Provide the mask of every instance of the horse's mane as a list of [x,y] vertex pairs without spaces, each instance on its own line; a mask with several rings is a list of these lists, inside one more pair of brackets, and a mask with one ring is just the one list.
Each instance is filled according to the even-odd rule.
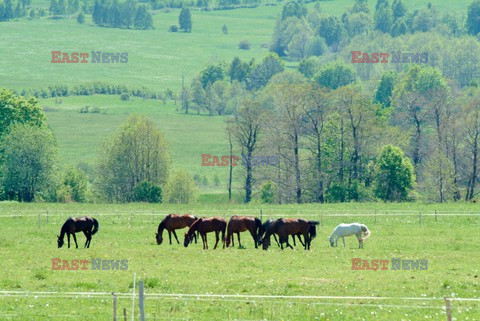
[[282,218],[279,219],[271,223],[267,230],[265,234],[265,237],[267,237],[275,233],[280,225],[281,224],[283,223]]

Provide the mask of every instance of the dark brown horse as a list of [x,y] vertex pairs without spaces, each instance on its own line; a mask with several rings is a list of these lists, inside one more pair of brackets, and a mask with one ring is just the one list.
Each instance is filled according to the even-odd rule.
[[227,234],[225,242],[226,242],[226,247],[229,247],[230,241],[234,247],[234,238],[233,234],[237,232],[239,247],[241,247],[240,236],[240,232],[249,231],[254,241],[255,248],[258,248],[259,237],[263,234],[261,222],[259,218],[247,216],[232,216],[229,221],[227,228]]
[[288,242],[288,235],[304,235],[305,244],[304,246],[305,250],[310,249],[311,240],[316,236],[316,226],[320,222],[313,221],[309,221],[301,219],[279,219],[272,223],[266,232],[265,236],[262,240],[262,245],[264,250],[267,250],[270,245],[270,236],[275,233],[279,235],[279,239],[281,248],[283,251],[283,243],[287,242],[286,243],[288,247],[293,248]]
[[[262,244],[261,238],[262,240],[263,235],[268,229],[272,223],[276,221],[275,219],[269,219],[263,223],[262,226],[262,230],[258,237],[259,241],[259,244]],[[303,241],[302,243],[301,234],[295,234],[297,235],[292,235],[293,243],[294,246],[296,246],[295,236],[297,236],[302,246],[306,246],[305,245]],[[275,233],[272,234],[278,247],[280,247],[280,243],[279,243]],[[288,235],[287,237],[287,243],[288,241]]]
[[188,231],[185,235],[184,242],[184,246],[187,247],[192,240],[194,233],[198,231],[202,238],[203,244],[203,249],[208,249],[207,237],[207,233],[215,232],[216,238],[216,242],[214,248],[215,250],[219,241],[219,233],[222,233],[221,237],[223,244],[223,248],[225,248],[225,232],[227,224],[223,218],[219,217],[209,217],[207,218],[200,218],[195,221],[190,227]]
[[[182,215],[174,214],[169,214],[162,220],[158,227],[158,230],[156,234],[156,240],[158,245],[162,244],[163,240],[163,232],[165,228],[168,232],[170,245],[172,244],[172,239],[171,235],[173,234],[178,244],[180,244],[175,231],[177,229],[181,229],[186,227],[190,227],[198,218],[192,215],[186,214]],[[196,235],[194,235],[195,241],[196,243]]]
[[67,234],[68,244],[68,248],[70,248],[70,235],[72,235],[76,245],[76,249],[78,246],[76,238],[75,233],[82,232],[85,234],[87,241],[86,239],[85,247],[89,248],[92,236],[98,232],[99,228],[99,224],[97,220],[91,217],[87,216],[78,217],[77,218],[69,217],[65,222],[62,227],[59,235],[57,240],[58,248],[62,247],[64,243],[64,237],[65,233]]

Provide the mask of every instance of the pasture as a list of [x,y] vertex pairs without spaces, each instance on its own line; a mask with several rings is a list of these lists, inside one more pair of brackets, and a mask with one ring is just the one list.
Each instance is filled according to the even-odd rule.
[[[479,298],[478,232],[480,224],[479,207],[475,204],[422,205],[418,204],[357,204],[281,206],[219,204],[214,207],[202,205],[178,206],[135,204],[124,205],[66,204],[28,204],[2,203],[0,207],[1,289],[10,291],[131,293],[133,273],[145,281],[147,320],[218,320],[222,319],[263,320],[445,320],[443,297]],[[167,241],[156,246],[155,233],[163,213],[192,213],[198,216],[245,214],[260,216],[261,207],[263,220],[272,217],[302,217],[321,221],[309,252],[299,247],[282,251],[274,245],[268,251],[256,250],[249,235],[242,234],[243,249],[231,248],[203,251],[200,243],[184,248],[182,244],[169,246]],[[109,296],[70,298],[57,293],[51,297],[18,296],[14,297],[0,294],[0,319],[15,320],[49,320],[56,315],[58,319],[111,320],[112,300]],[[57,250],[56,237],[65,219],[71,215],[91,215],[100,221],[100,231],[93,237],[90,249],[82,248],[86,237],[78,233],[79,249],[64,247]],[[394,258],[428,260],[428,270],[352,271],[351,258],[390,260]],[[51,258],[59,258],[63,260],[100,258],[104,260],[128,260],[128,269],[109,271],[85,270],[63,271],[51,270]],[[373,234],[361,250],[354,236],[346,238],[347,247],[330,248],[327,238],[338,223],[356,221],[366,224]],[[455,320],[480,320],[479,302],[454,301],[452,307]],[[249,295],[306,296],[371,296],[392,297],[386,300],[362,299],[336,299],[249,297]],[[128,297],[119,297],[119,309],[126,308],[130,319],[131,301]],[[188,297],[149,297],[148,294],[195,294]],[[215,294],[242,295],[246,297],[210,297]],[[214,237],[210,233],[209,244],[212,249]],[[410,302],[405,297],[419,298]]]

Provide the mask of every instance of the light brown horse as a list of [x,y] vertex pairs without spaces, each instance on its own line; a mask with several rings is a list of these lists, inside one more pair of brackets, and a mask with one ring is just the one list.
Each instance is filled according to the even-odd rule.
[[[175,231],[177,229],[181,229],[186,227],[190,227],[198,218],[195,216],[187,214],[180,215],[176,214],[169,214],[162,220],[158,227],[158,230],[156,234],[156,240],[158,245],[162,244],[163,240],[163,232],[165,228],[168,232],[170,245],[172,244],[172,239],[171,234],[173,234],[178,244],[180,244]],[[196,235],[194,235],[195,241],[196,243]]]
[[87,216],[82,217],[75,217],[77,218],[70,217],[66,220],[62,227],[59,235],[57,235],[58,239],[57,240],[58,248],[62,247],[64,243],[64,237],[65,233],[67,234],[68,244],[68,248],[70,248],[70,235],[72,235],[76,245],[76,249],[78,246],[75,234],[79,232],[83,232],[86,237],[86,241],[84,247],[89,248],[92,236],[98,232],[99,228],[99,224],[97,220],[91,217]]
[[214,248],[215,250],[217,246],[219,241],[219,233],[222,233],[221,237],[223,244],[223,248],[225,248],[225,233],[227,222],[223,218],[219,217],[210,217],[206,218],[200,218],[195,221],[190,227],[188,231],[185,235],[184,242],[184,246],[187,247],[191,242],[194,235],[197,230],[200,234],[203,242],[203,249],[208,249],[207,237],[207,233],[215,232],[216,238],[216,242]]
[[316,226],[320,223],[316,221],[309,221],[301,219],[279,219],[272,223],[266,232],[265,236],[262,240],[262,245],[264,250],[267,250],[270,245],[270,236],[275,233],[279,235],[279,240],[282,251],[283,249],[283,243],[287,242],[286,243],[288,247],[293,248],[288,242],[288,235],[304,235],[305,244],[304,246],[305,250],[310,249],[311,240],[316,236]]
[[234,247],[234,238],[233,234],[237,233],[239,248],[241,247],[240,236],[240,232],[249,231],[254,241],[255,248],[258,248],[259,237],[263,234],[261,220],[255,217],[245,216],[237,216],[235,215],[230,218],[227,228],[227,234],[225,242],[228,248],[231,242]]

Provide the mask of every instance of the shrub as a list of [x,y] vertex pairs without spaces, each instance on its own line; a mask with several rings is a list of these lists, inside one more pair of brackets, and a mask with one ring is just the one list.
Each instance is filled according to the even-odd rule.
[[178,26],[176,25],[171,25],[168,30],[170,32],[178,32]]
[[275,187],[272,181],[270,180],[268,181],[262,185],[261,190],[261,198],[263,202],[263,203],[267,203],[269,204],[274,202],[275,194]]
[[239,42],[239,49],[246,50],[250,50],[250,45],[249,41],[243,40]]
[[137,184],[134,188],[134,201],[139,202],[158,203],[162,203],[162,191],[160,186],[148,181],[144,181]]
[[165,189],[165,200],[170,203],[179,204],[187,204],[195,200],[195,186],[194,181],[190,174],[184,171],[178,171],[171,176],[167,182]]
[[128,101],[130,99],[130,95],[127,93],[122,93],[120,97],[122,101]]

